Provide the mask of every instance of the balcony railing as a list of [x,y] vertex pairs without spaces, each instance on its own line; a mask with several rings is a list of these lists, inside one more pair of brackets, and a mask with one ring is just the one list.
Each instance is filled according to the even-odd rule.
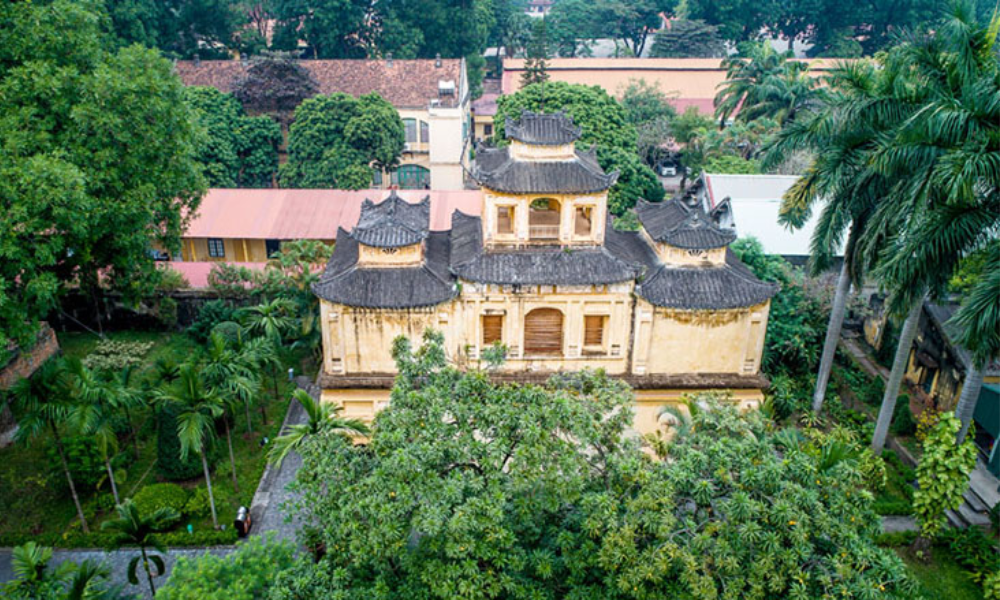
[[529,225],[529,238],[532,240],[559,240],[559,225]]

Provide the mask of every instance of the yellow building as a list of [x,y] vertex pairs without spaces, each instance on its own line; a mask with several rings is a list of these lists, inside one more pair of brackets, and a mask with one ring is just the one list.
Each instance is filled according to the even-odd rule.
[[607,208],[607,193],[618,174],[603,172],[592,153],[574,149],[581,132],[565,114],[525,114],[505,125],[510,144],[501,148],[480,147],[472,174],[483,187],[481,216],[454,212],[450,231],[429,231],[429,204],[410,204],[394,194],[381,203],[365,202],[353,231],[339,230],[333,258],[314,290],[321,300],[324,358],[321,379],[324,399],[344,405],[346,416],[370,419],[387,403],[395,369],[391,356],[392,341],[401,334],[416,339],[429,327],[443,332],[448,353],[458,363],[475,364],[483,349],[499,341],[509,349],[499,379],[542,382],[553,372],[597,367],[625,379],[637,390],[636,429],[643,433],[658,429],[661,408],[696,390],[728,390],[742,406],[757,406],[767,383],[759,371],[770,300],[777,288],[756,279],[727,248],[736,234],[716,227],[698,207],[679,200],[638,206],[642,232],[619,232],[612,227]]

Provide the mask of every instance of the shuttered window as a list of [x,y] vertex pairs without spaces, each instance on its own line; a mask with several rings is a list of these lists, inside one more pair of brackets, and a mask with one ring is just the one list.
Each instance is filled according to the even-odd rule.
[[497,208],[497,234],[513,234],[514,230],[514,207],[510,206],[501,206]]
[[531,311],[525,316],[524,331],[524,353],[529,356],[536,355],[562,355],[563,327],[563,314],[556,309],[544,308]]
[[603,346],[604,340],[604,332],[605,316],[599,316],[589,315],[584,317],[584,346],[593,347],[599,347]]
[[482,345],[485,347],[491,345],[496,342],[502,342],[503,315],[484,315],[482,318]]

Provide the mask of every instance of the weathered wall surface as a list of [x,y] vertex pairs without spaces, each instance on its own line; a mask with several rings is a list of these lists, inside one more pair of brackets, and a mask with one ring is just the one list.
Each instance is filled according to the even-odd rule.
[[58,340],[54,331],[47,323],[43,323],[35,344],[32,348],[25,350],[15,350],[14,356],[0,371],[0,390],[7,390],[22,378],[31,376],[34,371],[59,350]]
[[644,300],[638,299],[634,316],[635,339],[632,370],[635,375],[688,373],[722,373],[755,374],[759,372],[770,302],[746,309],[722,311],[681,311],[655,307]]

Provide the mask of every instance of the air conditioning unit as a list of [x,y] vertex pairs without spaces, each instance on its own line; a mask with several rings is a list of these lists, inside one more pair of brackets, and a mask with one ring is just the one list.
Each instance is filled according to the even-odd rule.
[[404,145],[403,152],[412,152],[412,148],[414,144],[410,142],[405,142]]

